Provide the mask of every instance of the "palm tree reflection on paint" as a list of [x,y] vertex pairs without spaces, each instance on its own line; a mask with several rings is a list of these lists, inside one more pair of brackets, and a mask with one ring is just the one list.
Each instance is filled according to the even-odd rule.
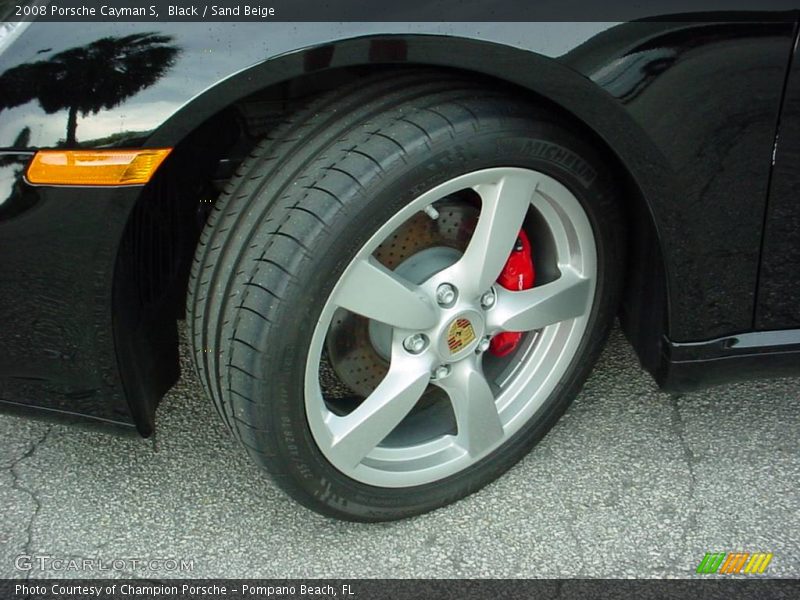
[[75,146],[78,116],[112,108],[131,96],[155,83],[174,63],[180,50],[171,43],[172,37],[150,33],[141,33],[122,37],[104,37],[84,46],[72,48],[56,54],[46,60],[19,65],[0,75],[0,109],[9,108],[37,99],[45,113],[52,114],[62,110],[68,110],[65,146]]

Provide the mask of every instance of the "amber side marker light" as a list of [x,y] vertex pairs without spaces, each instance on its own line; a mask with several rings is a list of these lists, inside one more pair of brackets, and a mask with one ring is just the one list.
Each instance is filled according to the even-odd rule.
[[37,152],[28,167],[26,175],[28,181],[33,184],[42,185],[110,186],[146,184],[172,149],[116,150],[45,150]]

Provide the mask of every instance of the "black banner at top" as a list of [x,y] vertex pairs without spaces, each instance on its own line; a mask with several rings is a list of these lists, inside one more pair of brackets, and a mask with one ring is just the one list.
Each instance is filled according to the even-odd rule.
[[693,20],[713,18],[757,20],[785,20],[794,18],[793,10],[800,7],[800,0],[490,0],[404,0],[397,2],[385,2],[381,0],[241,0],[210,2],[196,0],[0,0],[0,20],[10,22],[38,20],[50,22],[107,22],[112,21],[171,22],[331,22],[354,21],[387,22],[409,21],[422,22],[601,21],[627,21],[661,15],[674,21],[676,15]]

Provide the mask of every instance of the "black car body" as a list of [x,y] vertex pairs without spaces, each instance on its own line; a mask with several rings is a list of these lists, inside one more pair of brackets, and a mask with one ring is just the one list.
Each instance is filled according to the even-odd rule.
[[[312,92],[332,88],[372,72],[417,65],[457,71],[513,85],[564,114],[615,164],[615,176],[624,193],[631,237],[621,322],[642,363],[663,387],[679,390],[746,377],[800,372],[800,110],[800,61],[797,56],[798,11],[663,15],[628,23],[173,23],[93,23],[91,27],[37,21],[10,28],[0,41],[0,402],[7,408],[34,408],[134,427],[144,436],[153,433],[156,404],[178,375],[177,319],[182,318],[188,269],[202,225],[218,193],[256,139],[267,134],[293,104]],[[174,148],[169,158],[146,186],[88,187],[33,185],[26,178],[26,166],[38,150],[52,148]],[[148,38],[171,50],[158,76],[125,90],[103,90],[104,69],[125,63],[125,45]],[[572,155],[547,148],[543,158],[592,177]],[[65,78],[48,89],[41,77],[24,73],[24,65]],[[108,56],[98,56],[97,40],[105,40]],[[126,65],[135,80],[137,65]],[[68,52],[84,49],[78,60]]]

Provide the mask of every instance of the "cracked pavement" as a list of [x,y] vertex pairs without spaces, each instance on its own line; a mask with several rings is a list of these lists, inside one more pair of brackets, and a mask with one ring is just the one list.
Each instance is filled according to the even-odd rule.
[[291,501],[252,465],[227,434],[186,362],[183,377],[158,409],[158,452],[150,441],[0,414],[0,577],[80,577],[87,573],[46,570],[15,571],[14,558],[23,553],[64,559],[181,558],[194,561],[191,573],[116,570],[95,576],[294,577],[690,577],[706,551],[773,551],[769,576],[800,577],[800,424],[800,379],[786,379],[737,384],[676,396],[661,392],[641,369],[627,343],[616,330],[594,373],[571,409],[530,455],[494,484],[455,505],[406,521],[372,525],[337,522],[315,515]]

